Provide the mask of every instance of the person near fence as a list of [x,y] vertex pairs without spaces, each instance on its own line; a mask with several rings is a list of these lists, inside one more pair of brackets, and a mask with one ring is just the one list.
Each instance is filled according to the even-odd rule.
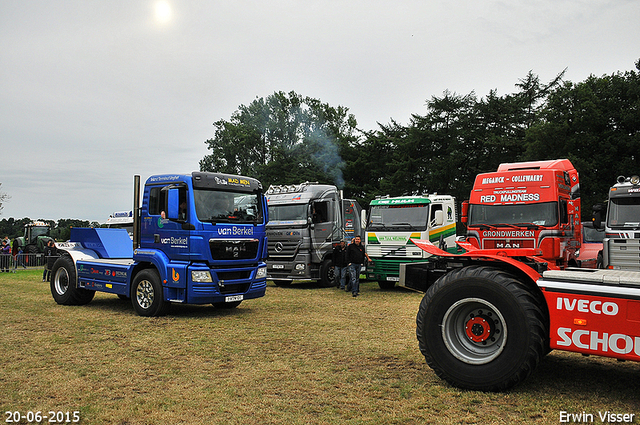
[[43,282],[47,281],[49,280],[51,271],[56,260],[58,256],[57,249],[53,240],[51,238],[47,244],[44,250],[45,262],[43,276]]
[[0,248],[0,268],[1,272],[9,272],[11,253],[11,248],[6,238],[2,240]]
[[15,273],[18,266],[19,265],[26,269],[26,265],[24,263],[22,252],[22,248],[17,238],[12,241],[11,254],[13,258],[13,272]]

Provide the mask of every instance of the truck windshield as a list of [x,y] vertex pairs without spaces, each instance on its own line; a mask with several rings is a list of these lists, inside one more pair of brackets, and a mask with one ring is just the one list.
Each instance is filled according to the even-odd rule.
[[369,220],[367,226],[367,230],[416,230],[421,231],[427,229],[427,220],[429,207],[428,204],[423,204],[419,205],[397,205],[392,206],[382,205],[372,205]]
[[49,234],[49,228],[47,227],[32,227],[31,230],[31,238],[35,238],[39,236],[48,236]]
[[487,225],[498,226],[502,224],[513,225],[531,224],[548,227],[558,225],[558,202],[548,202],[546,203],[506,205],[485,205],[473,204],[469,206],[469,211],[468,226],[474,226]]
[[298,222],[295,224],[306,224],[307,222],[308,204],[291,204],[287,205],[271,205],[268,207],[269,211],[269,221],[272,225],[274,222]]
[[608,226],[611,228],[640,227],[640,197],[626,197],[622,198],[611,198],[609,203],[608,222]]
[[260,195],[255,193],[251,194],[245,193],[200,189],[194,189],[195,208],[198,219],[203,222],[248,224],[262,221],[262,215],[260,205]]

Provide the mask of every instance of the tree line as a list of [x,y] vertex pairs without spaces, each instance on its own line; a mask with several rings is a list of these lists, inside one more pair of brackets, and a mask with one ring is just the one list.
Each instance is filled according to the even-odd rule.
[[334,184],[366,206],[375,196],[432,193],[451,194],[459,200],[467,199],[477,173],[496,171],[499,163],[568,158],[580,173],[583,212],[582,220],[591,220],[591,205],[606,201],[609,188],[618,176],[640,174],[640,59],[634,69],[599,77],[592,75],[580,83],[564,80],[564,71],[548,82],[542,82],[532,71],[516,82],[516,92],[500,96],[494,89],[482,98],[473,92],[463,95],[447,91],[426,101],[426,114],[413,114],[406,126],[393,120],[370,131],[358,129],[356,117],[344,106],[334,107],[315,99],[290,92],[278,92],[239,107],[228,120],[222,119],[214,123],[214,136],[205,142],[211,152],[200,161],[200,170],[246,175],[258,178],[267,187],[272,184],[293,184],[307,181]]
[[76,219],[61,219],[57,221],[41,219],[35,220],[28,218],[17,219],[11,218],[5,218],[0,221],[0,238],[7,236],[12,240],[17,237],[24,235],[24,226],[34,221],[43,222],[50,226],[51,232],[50,236],[58,241],[65,241],[69,239],[70,235],[70,229],[73,227],[100,227],[100,223]]

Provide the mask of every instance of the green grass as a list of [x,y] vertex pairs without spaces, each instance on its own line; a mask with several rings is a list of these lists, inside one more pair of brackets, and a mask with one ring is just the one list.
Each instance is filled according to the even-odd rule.
[[99,292],[89,305],[77,307],[56,305],[39,271],[0,274],[0,325],[3,330],[0,342],[0,407],[5,411],[79,411],[83,424],[201,424],[214,423],[243,424],[456,424],[559,423],[560,411],[594,413],[607,410],[620,413],[640,414],[640,364],[552,351],[528,380],[507,393],[487,393],[457,390],[438,378],[424,362],[415,339],[415,317],[422,295],[404,290],[380,291],[376,283],[363,283],[359,298],[333,288],[318,288],[306,282],[282,289],[269,283],[266,297],[243,302],[236,310],[225,311],[209,306],[174,305],[166,317],[148,318],[138,317],[129,303]]

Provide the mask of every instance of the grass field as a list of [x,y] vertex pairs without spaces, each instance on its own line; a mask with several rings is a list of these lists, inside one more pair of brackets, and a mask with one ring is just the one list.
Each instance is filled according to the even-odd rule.
[[174,305],[167,316],[159,318],[138,317],[129,303],[99,292],[89,305],[78,307],[58,306],[52,299],[47,282],[42,284],[40,271],[25,271],[14,274],[0,273],[0,325],[3,330],[0,342],[0,405],[5,423],[9,417],[6,411],[79,412],[82,424],[377,424],[496,424],[519,423],[558,424],[561,412],[594,414],[594,423],[601,423],[597,412],[634,413],[634,423],[640,423],[640,364],[559,352],[551,352],[527,381],[506,393],[486,393],[457,390],[438,378],[428,367],[418,349],[415,334],[415,316],[422,295],[400,289],[382,292],[375,283],[364,283],[359,298],[333,288],[320,288],[304,283],[281,289],[269,283],[265,298],[243,302],[236,310],[225,311],[209,306]]

